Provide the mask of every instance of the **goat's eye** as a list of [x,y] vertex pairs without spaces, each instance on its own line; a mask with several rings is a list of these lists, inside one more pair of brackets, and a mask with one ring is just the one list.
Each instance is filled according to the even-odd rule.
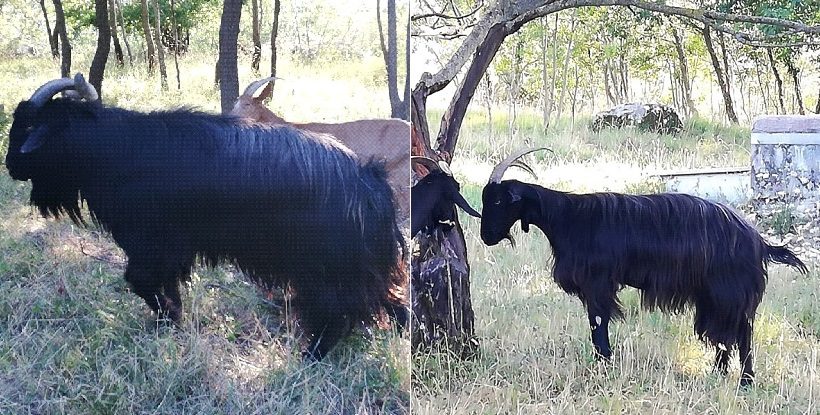
[[503,202],[500,200],[498,200],[494,202],[495,205],[499,205]]

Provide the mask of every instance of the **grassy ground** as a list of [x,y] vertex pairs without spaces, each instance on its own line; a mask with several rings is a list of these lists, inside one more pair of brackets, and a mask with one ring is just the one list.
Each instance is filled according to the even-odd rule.
[[[142,300],[130,292],[121,276],[126,259],[110,238],[94,229],[78,228],[65,221],[44,221],[27,206],[30,184],[11,181],[4,166],[0,166],[0,401],[0,414],[159,413],[247,414],[252,413],[406,413],[410,402],[409,343],[406,337],[380,330],[352,335],[321,363],[307,364],[301,360],[299,332],[282,298],[271,300],[231,268],[197,268],[184,297],[185,321],[176,329],[158,325]],[[388,115],[387,95],[358,77],[376,70],[378,63],[361,63],[359,75],[346,74],[336,68],[296,68],[284,60],[272,107],[290,120],[316,119],[339,120]],[[140,110],[192,105],[214,112],[218,107],[218,93],[212,86],[212,57],[190,56],[181,60],[184,88],[161,93],[157,79],[150,79],[141,70],[109,68],[104,86],[104,102]],[[47,59],[6,60],[0,69],[0,101],[6,112],[0,122],[0,153],[5,154],[8,124],[2,125],[19,101],[28,98],[35,88],[59,73],[59,64]],[[88,55],[75,54],[75,68],[88,68]],[[239,79],[244,86],[253,76],[242,70]]]
[[[758,312],[754,341],[757,384],[749,390],[738,390],[739,366],[735,356],[727,378],[711,372],[714,351],[700,345],[692,331],[692,312],[672,316],[640,310],[640,297],[634,289],[624,289],[619,296],[626,312],[625,321],[610,326],[614,355],[610,363],[595,361],[581,301],[562,292],[552,280],[550,248],[546,238],[537,230],[525,235],[514,225],[517,249],[505,244],[489,248],[480,241],[478,221],[461,214],[472,271],[472,291],[480,356],[464,363],[444,354],[414,356],[412,408],[418,414],[460,413],[681,414],[820,414],[820,304],[817,297],[820,284],[820,269],[813,263],[807,277],[783,266],[772,266],[768,287]],[[747,165],[749,129],[720,127],[698,120],[688,123],[688,131],[677,137],[661,137],[631,130],[590,133],[582,122],[563,122],[546,134],[541,133],[534,115],[525,115],[516,135],[506,134],[506,119],[497,120],[492,138],[481,114],[471,114],[462,132],[453,169],[466,197],[474,207],[481,207],[480,193],[495,161],[523,144],[552,146],[557,154],[542,153],[528,159],[538,173],[538,183],[563,190],[651,192],[659,188],[645,178],[653,170],[714,166]],[[511,170],[507,177],[533,178]]]

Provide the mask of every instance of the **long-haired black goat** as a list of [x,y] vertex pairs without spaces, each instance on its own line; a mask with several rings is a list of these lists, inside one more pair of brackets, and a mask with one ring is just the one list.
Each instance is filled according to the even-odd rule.
[[493,245],[510,236],[510,228],[520,219],[523,231],[528,232],[530,224],[537,226],[548,238],[554,254],[554,279],[565,292],[578,296],[586,307],[595,351],[604,358],[612,355],[607,332],[610,319],[623,317],[616,295],[618,289],[628,285],[640,290],[644,307],[676,312],[692,304],[695,309],[694,330],[701,340],[717,347],[715,365],[719,371],[726,373],[731,349],[738,347],[742,366],[741,385],[749,385],[754,377],[751,344],[755,313],[764,292],[769,262],[784,263],[807,273],[807,267],[788,248],[768,245],[753,227],[727,207],[685,194],[662,194],[635,196],[613,193],[569,194],[513,180],[501,181],[504,171],[521,156],[536,150],[523,150],[511,155],[496,167],[483,191],[481,237],[485,244]]
[[289,285],[295,294],[294,306],[310,341],[305,355],[320,359],[358,322],[372,322],[385,306],[399,301],[391,295],[403,285],[399,247],[404,242],[396,224],[392,195],[382,166],[372,162],[361,167],[351,152],[331,139],[286,127],[264,127],[239,124],[236,119],[186,110],[160,111],[149,114],[101,106],[94,93],[88,102],[65,98],[51,99],[58,91],[88,89],[80,75],[75,78],[49,81],[15,109],[6,164],[13,179],[32,181],[31,202],[45,217],[69,216],[75,223],[83,222],[80,206],[84,200],[95,221],[107,229],[129,258],[124,278],[155,312],[164,313],[175,321],[181,317],[180,282],[186,280],[198,255],[210,266],[224,260],[233,263],[263,285]]
[[453,176],[446,163],[442,162],[438,163],[429,158],[413,156],[411,162],[423,165],[431,171],[411,188],[411,236],[415,236],[421,230],[426,228],[441,227],[447,231],[455,225],[456,205],[472,217],[480,217],[479,213],[473,209],[460,193],[460,187]]

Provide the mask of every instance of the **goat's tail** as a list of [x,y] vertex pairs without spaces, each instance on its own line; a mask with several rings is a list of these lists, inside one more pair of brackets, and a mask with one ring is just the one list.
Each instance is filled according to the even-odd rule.
[[383,310],[395,317],[402,326],[406,316],[400,315],[406,307],[408,273],[406,271],[404,256],[407,252],[406,242],[396,222],[396,213],[393,192],[386,179],[387,175],[383,163],[370,161],[361,167],[358,194],[360,195],[361,227],[364,247],[361,267],[367,275],[367,282],[371,288],[371,311],[373,316],[378,315]]
[[800,272],[804,274],[808,273],[808,268],[793,252],[784,246],[773,246],[766,244],[766,258],[768,262],[772,262],[784,264],[797,268]]

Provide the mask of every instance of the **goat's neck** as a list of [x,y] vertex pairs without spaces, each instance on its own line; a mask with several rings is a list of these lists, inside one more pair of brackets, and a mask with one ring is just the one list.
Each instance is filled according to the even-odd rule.
[[525,196],[527,204],[522,214],[522,227],[532,224],[539,228],[549,239],[552,239],[556,230],[562,228],[557,226],[557,221],[563,220],[566,216],[564,212],[568,206],[568,202],[565,193],[534,185],[528,185],[529,190]]

